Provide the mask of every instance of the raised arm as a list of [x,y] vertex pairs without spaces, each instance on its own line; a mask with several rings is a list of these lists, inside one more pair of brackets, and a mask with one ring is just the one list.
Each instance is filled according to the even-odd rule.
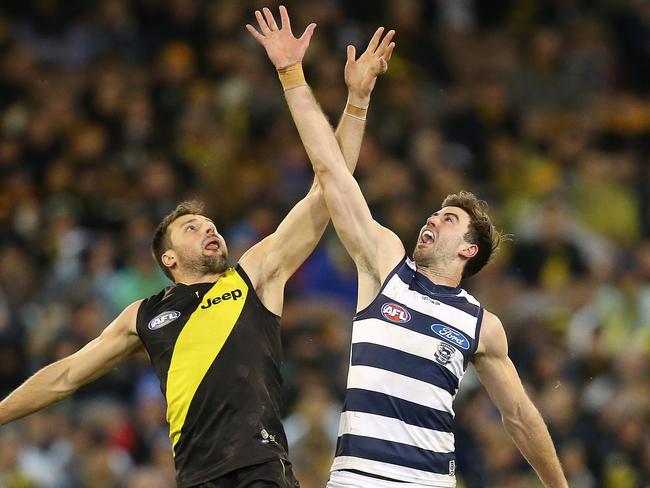
[[[282,307],[282,290],[286,281],[315,248],[326,227],[329,217],[319,186],[316,181],[307,196],[292,209],[274,233],[252,248],[243,256],[240,262],[251,278],[258,294],[268,308],[279,314]],[[378,29],[370,43],[374,48],[358,59],[354,59],[354,49],[348,49],[348,59],[345,70],[345,77],[349,92],[347,105],[334,138],[331,128],[314,102],[318,112],[320,125],[312,123],[313,113],[305,119],[296,120],[293,110],[291,111],[310,158],[314,145],[317,154],[335,149],[346,173],[350,174],[357,162],[365,125],[365,114],[377,76],[385,70],[392,51],[392,30],[382,39],[383,29]],[[277,25],[269,9],[255,13],[261,33],[248,24],[247,29],[264,48],[279,72],[286,93],[297,89],[304,81],[301,62],[316,24],[311,24],[300,38],[294,38],[286,9],[280,6],[281,29]],[[298,85],[291,84],[296,78]],[[326,148],[329,144],[334,146],[330,149]],[[303,137],[306,130],[307,138]]]
[[479,345],[474,361],[475,368],[490,397],[500,411],[505,428],[522,454],[534,469],[547,488],[566,488],[568,485],[564,475],[548,430],[540,414],[526,393],[515,368],[508,356],[508,348],[506,336],[501,323],[496,316],[486,311],[483,320]]
[[[375,32],[368,45],[366,50],[357,60],[355,47],[350,44],[347,48],[347,58],[344,71],[344,77],[348,92],[348,99],[335,132],[335,136],[348,168],[352,174],[358,159],[366,123],[366,117],[371,95],[378,76],[386,72],[395,45],[392,41],[395,32],[391,30],[382,38],[384,27],[379,27]],[[316,177],[313,184],[318,185]]]
[[[344,245],[355,262],[360,273],[360,305],[364,288],[361,284],[367,278],[378,287],[382,279],[404,254],[404,249],[397,236],[374,221],[358,185],[346,167],[345,161],[331,128],[305,81],[300,66],[282,51],[273,48],[279,37],[273,26],[262,26],[262,34],[258,33],[249,25],[248,29],[263,46],[277,69],[285,87],[285,96],[298,131],[314,169],[336,229]],[[380,41],[380,36],[374,36],[363,56],[385,57],[392,52],[393,46],[388,37]],[[281,8],[284,30],[288,22],[285,9]],[[348,64],[354,57],[354,50],[348,50]],[[311,24],[305,33],[314,32]]]
[[139,349],[142,344],[135,330],[137,312],[140,302],[135,302],[125,309],[100,335],[77,352],[43,368],[28,379],[0,403],[0,426],[37,411],[69,396],[82,386],[100,377],[122,362]]

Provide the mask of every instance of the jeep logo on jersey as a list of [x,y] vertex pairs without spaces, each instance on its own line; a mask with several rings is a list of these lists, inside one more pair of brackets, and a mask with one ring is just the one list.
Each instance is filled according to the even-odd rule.
[[403,307],[399,305],[392,303],[384,303],[381,309],[381,312],[384,317],[392,322],[403,323],[410,321],[411,317],[410,313]]
[[181,316],[181,313],[178,311],[166,311],[159,314],[151,320],[148,324],[148,328],[151,330],[156,330],[161,328],[167,325]]
[[211,298],[207,298],[206,303],[201,305],[201,309],[206,309],[212,306],[212,305],[216,305],[223,301],[231,300],[235,301],[243,296],[241,289],[236,289],[229,292],[227,292],[219,296]]
[[470,344],[467,338],[461,333],[451,328],[441,324],[434,324],[430,326],[434,333],[446,340],[452,344],[464,350],[469,350]]

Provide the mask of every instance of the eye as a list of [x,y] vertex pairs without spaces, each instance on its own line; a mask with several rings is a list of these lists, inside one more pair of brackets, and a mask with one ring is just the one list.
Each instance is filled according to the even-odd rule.
[[194,224],[190,224],[186,226],[186,231],[188,230],[192,230],[192,231],[196,230],[196,226]]
[[447,216],[445,219],[445,221],[450,222],[454,221],[453,220],[451,216]]

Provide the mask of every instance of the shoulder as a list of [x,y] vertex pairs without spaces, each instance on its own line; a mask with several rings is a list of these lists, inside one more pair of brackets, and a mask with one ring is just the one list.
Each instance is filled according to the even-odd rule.
[[[381,281],[382,281],[395,269],[397,265],[403,261],[407,261],[406,256],[406,250],[401,240],[394,232],[387,228],[378,224],[378,232],[377,239],[380,244],[378,247],[378,260],[377,267]],[[412,264],[408,265],[415,269],[415,265],[412,261],[408,260]]]
[[502,356],[507,355],[508,349],[506,334],[501,320],[494,314],[484,309],[479,338],[479,343],[476,354],[478,355],[483,354]]
[[124,309],[121,315],[127,316],[128,317],[132,317],[137,316],[137,314],[143,302],[144,302],[149,299],[140,299],[133,302]]
[[[271,234],[249,248],[239,259],[234,268],[243,270],[254,287],[263,286],[265,281],[270,281],[277,276],[267,274],[266,263],[269,259],[269,256],[276,241],[274,234]],[[272,268],[277,270],[277,267]]]
[[136,333],[137,329],[137,319],[140,308],[145,299],[141,299],[133,302],[123,310],[109,327],[111,329],[117,332],[118,331],[132,333]]

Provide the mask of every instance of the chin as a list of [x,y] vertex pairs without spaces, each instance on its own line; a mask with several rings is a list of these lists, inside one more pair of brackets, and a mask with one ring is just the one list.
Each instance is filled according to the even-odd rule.
[[413,261],[417,263],[421,261],[422,259],[422,254],[417,248],[413,251],[412,255]]
[[433,262],[434,258],[434,254],[433,249],[428,248],[428,246],[416,246],[412,254],[413,260],[417,265],[429,265]]
[[185,264],[186,269],[191,270],[195,274],[205,275],[208,274],[219,274],[225,272],[228,267],[227,257],[220,253],[210,255],[204,254],[195,258],[196,259],[191,260]]
[[221,254],[217,256],[213,256],[213,259],[210,260],[210,264],[211,272],[215,273],[222,273],[226,271],[228,267],[228,262],[226,257]]

